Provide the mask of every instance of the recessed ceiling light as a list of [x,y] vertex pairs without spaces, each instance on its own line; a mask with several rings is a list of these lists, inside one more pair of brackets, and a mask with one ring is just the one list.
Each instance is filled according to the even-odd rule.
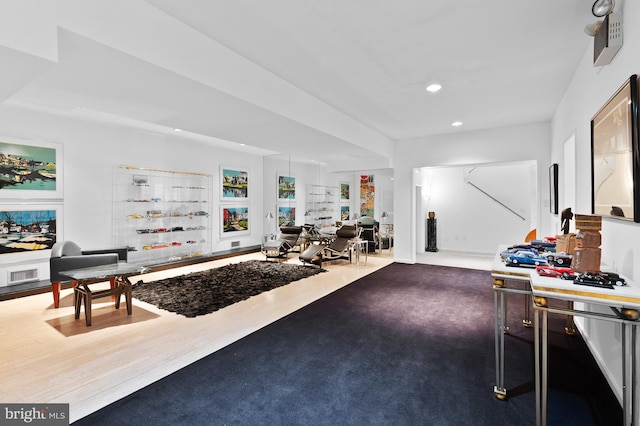
[[440,84],[435,83],[426,87],[426,90],[429,92],[434,93],[439,91],[442,87]]
[[179,128],[174,128],[173,130],[177,132],[181,132],[183,130]]
[[460,121],[456,121],[451,124],[454,127],[458,127],[462,125],[463,123]]

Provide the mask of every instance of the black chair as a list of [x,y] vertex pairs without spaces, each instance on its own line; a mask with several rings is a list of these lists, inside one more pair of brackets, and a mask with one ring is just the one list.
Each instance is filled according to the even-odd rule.
[[294,250],[295,248],[300,246],[301,242],[301,237],[303,230],[303,226],[285,225],[280,227],[280,239],[287,242],[291,248],[290,250]]
[[351,255],[353,246],[352,242],[359,236],[359,229],[354,225],[343,225],[336,233],[335,238],[333,238],[329,244],[325,243],[321,240],[317,240],[315,243],[309,244],[299,258],[304,265],[308,264],[321,266],[323,261],[328,261],[340,259],[346,259],[351,261]]
[[361,228],[361,238],[367,241],[368,251],[370,253],[374,253],[378,249],[379,243],[379,223],[371,218],[367,217],[362,217],[358,223],[358,227]]
[[290,252],[294,251],[296,247],[300,247],[304,240],[301,241],[301,235],[303,230],[303,226],[297,226],[285,225],[280,227],[280,234],[278,239],[265,242],[262,251],[265,255],[267,259],[274,258],[279,258],[286,257]]
[[116,264],[120,261],[127,262],[128,248],[120,248],[97,250],[82,250],[78,245],[71,241],[63,241],[54,244],[51,251],[50,264],[50,278],[55,308],[59,308],[59,301],[61,285],[62,282],[71,282],[69,278],[61,274],[61,272],[71,270],[112,264]]
[[359,231],[355,225],[344,225],[336,231],[336,236],[335,240],[324,248],[323,261],[328,260],[345,259],[351,261],[352,247],[352,241],[358,237]]

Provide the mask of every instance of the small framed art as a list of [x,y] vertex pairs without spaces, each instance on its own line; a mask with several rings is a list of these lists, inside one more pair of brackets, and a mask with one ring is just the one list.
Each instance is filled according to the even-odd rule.
[[36,204],[27,205],[0,205],[0,257],[12,257],[28,259],[35,259],[49,256],[49,251],[58,239],[62,232],[62,205]]
[[245,235],[250,233],[250,223],[249,206],[234,206],[220,205],[221,213],[221,237],[234,237],[240,235]]
[[63,170],[62,157],[62,144],[41,142],[35,143],[6,139],[8,138],[0,137],[0,199],[62,199],[63,195],[62,174]]
[[553,214],[558,214],[558,184],[559,168],[558,164],[553,163],[550,167],[549,170],[549,178],[550,200],[550,212]]
[[277,174],[277,188],[278,200],[296,200],[296,178],[293,176],[289,176],[282,174]]
[[296,207],[282,206],[278,206],[278,226],[287,225],[295,225]]
[[350,198],[350,184],[347,182],[340,182],[340,200],[343,201],[348,201]]
[[248,199],[249,191],[249,173],[246,171],[220,166],[221,197],[220,195],[221,201],[246,200]]

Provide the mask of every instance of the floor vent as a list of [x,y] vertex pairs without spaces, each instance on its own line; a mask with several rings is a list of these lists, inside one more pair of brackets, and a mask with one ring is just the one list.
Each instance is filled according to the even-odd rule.
[[240,241],[232,241],[231,243],[231,247],[234,248],[239,247],[240,245]]
[[8,285],[17,284],[32,281],[38,281],[38,268],[32,269],[16,271],[10,271],[8,274]]

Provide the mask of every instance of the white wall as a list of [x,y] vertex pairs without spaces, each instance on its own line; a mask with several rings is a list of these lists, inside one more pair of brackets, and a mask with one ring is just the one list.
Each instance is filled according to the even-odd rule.
[[[263,181],[263,170],[262,157],[213,147],[177,138],[83,122],[4,106],[0,106],[0,137],[31,141],[36,145],[39,140],[62,144],[63,153],[64,177],[63,186],[63,234],[57,238],[72,240],[87,249],[111,247],[113,243],[113,176],[118,165],[125,165],[179,171],[210,174],[212,178],[212,240],[210,246],[212,252],[231,248],[231,240],[240,241],[241,246],[259,245],[262,233]],[[249,195],[251,234],[230,239],[220,237],[219,186],[219,166],[237,166],[250,171],[250,191]],[[2,268],[15,266],[12,260],[2,259]],[[44,277],[40,273],[40,279],[48,279],[48,266]],[[5,271],[0,271],[0,280],[5,280]]]
[[[537,168],[535,162],[518,162],[454,167],[431,167],[421,169],[422,204],[423,208],[417,221],[425,222],[428,211],[435,211],[437,224],[437,244],[439,249],[466,252],[493,254],[498,245],[508,242],[521,242],[537,222]],[[424,245],[418,245],[418,252],[424,251]],[[419,232],[418,241],[423,236]]]
[[[548,215],[549,193],[543,188],[548,188],[548,174],[551,136],[549,123],[536,123],[523,125],[472,132],[465,132],[396,142],[394,175],[395,235],[395,260],[401,262],[414,263],[416,255],[416,240],[419,229],[416,216],[414,186],[420,184],[420,174],[418,169],[425,167],[442,167],[526,161],[533,161],[537,163],[538,188],[537,213],[540,225],[539,234],[546,235],[550,230]],[[474,208],[461,200],[460,208]],[[489,216],[491,212],[479,211],[478,216]]]
[[[551,160],[563,165],[564,142],[575,132],[576,159],[576,213],[591,214],[591,165],[590,120],[601,107],[631,75],[640,73],[640,57],[637,53],[640,49],[640,3],[636,1],[626,1],[616,6],[616,11],[623,10],[623,33],[624,45],[609,65],[597,68],[592,65],[592,46],[585,54],[552,121],[552,137]],[[621,273],[636,283],[640,282],[640,224],[632,223],[603,217],[602,242],[602,260],[613,270]],[[622,388],[621,375],[621,342],[620,327],[603,321],[588,320],[580,322],[581,329],[614,389],[620,398]],[[564,195],[561,191],[560,198],[562,203]]]

